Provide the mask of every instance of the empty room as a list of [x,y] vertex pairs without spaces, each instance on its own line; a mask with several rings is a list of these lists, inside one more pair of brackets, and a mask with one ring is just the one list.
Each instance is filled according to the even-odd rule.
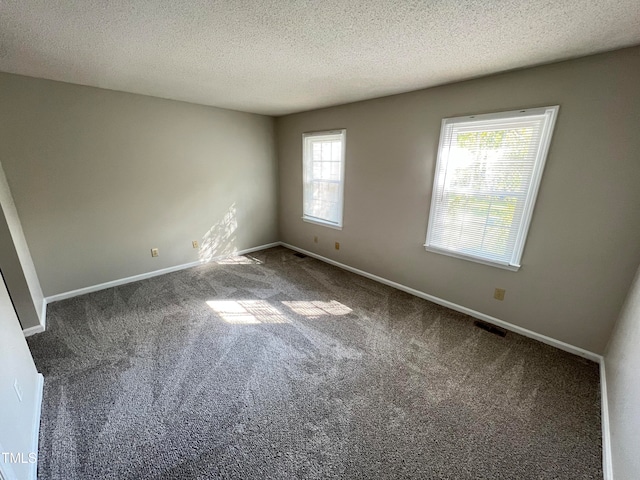
[[0,6],[0,480],[151,479],[640,479],[640,9],[636,0],[499,2],[495,1],[178,1],[150,0],[82,1],[8,0]]

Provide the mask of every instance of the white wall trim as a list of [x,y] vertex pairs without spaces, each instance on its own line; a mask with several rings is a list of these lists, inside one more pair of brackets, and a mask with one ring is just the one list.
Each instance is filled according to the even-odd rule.
[[[36,401],[34,414],[35,418],[32,433],[32,443],[31,452],[38,454],[40,425],[44,387],[44,378],[42,374],[38,373],[38,376],[36,388]],[[30,479],[37,480],[37,473],[38,461],[30,464]]]
[[40,324],[42,325],[43,329],[46,329],[46,318],[47,304],[47,300],[43,297],[41,309]]
[[35,326],[24,329],[23,332],[24,336],[27,337],[31,336],[35,334],[40,333],[45,331],[45,327],[40,324]]
[[611,449],[611,443],[609,421],[608,396],[606,376],[605,360],[603,356],[600,361],[600,375],[601,397],[601,412],[602,434],[602,445],[603,449],[602,453],[603,473],[604,480],[613,480],[613,473]]
[[213,262],[231,256],[238,256],[281,245],[279,241],[258,246],[215,257],[206,261],[201,260],[184,264],[157,270],[95,285],[82,288],[50,296],[44,299],[47,304],[57,301],[63,300],[113,287],[122,285],[189,268],[200,265]]
[[189,263],[166,268],[115,280],[74,290],[50,296],[45,298],[47,304],[58,301],[63,300],[113,287],[130,283],[181,270],[196,266],[205,262],[196,261]]
[[38,333],[44,332],[46,329],[46,318],[47,300],[43,297],[41,309],[41,314],[39,318],[40,324],[23,330],[24,337],[28,337]]
[[602,357],[597,354],[581,348],[510,323],[480,312],[431,295],[359,269],[347,265],[286,243],[280,242],[281,245],[346,270],[371,279],[432,302],[506,329],[541,342],[590,360],[599,363]]

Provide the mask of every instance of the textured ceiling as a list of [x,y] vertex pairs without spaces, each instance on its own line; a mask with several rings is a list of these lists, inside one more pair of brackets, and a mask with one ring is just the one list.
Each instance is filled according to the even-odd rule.
[[421,0],[358,0],[264,0],[260,1],[174,0],[0,0],[0,71],[272,115],[289,113],[403,92],[507,70],[581,56],[640,43],[640,4],[638,0]]

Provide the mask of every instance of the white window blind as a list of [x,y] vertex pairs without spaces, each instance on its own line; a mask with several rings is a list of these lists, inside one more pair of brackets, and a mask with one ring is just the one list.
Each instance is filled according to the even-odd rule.
[[427,250],[517,270],[520,266],[520,262],[537,192],[550,143],[558,106],[508,112],[443,119],[426,242],[425,246]]
[[303,220],[336,228],[342,228],[344,183],[344,166],[346,130],[309,133],[303,134]]

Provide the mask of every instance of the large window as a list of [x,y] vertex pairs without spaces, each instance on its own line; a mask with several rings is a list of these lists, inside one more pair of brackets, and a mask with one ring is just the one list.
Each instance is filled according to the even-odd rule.
[[303,135],[303,220],[335,228],[342,228],[343,211],[345,148],[346,130],[336,130],[323,132],[307,133]]
[[519,268],[528,229],[559,106],[444,119],[442,125],[431,207],[425,248],[430,251],[467,259],[514,270]]

